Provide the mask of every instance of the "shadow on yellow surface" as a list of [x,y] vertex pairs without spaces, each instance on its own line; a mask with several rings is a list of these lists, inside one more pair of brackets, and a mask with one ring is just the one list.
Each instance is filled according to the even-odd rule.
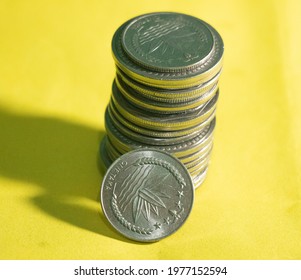
[[[65,121],[60,119],[16,114],[0,107],[0,152],[1,156],[0,165],[0,176],[30,183],[28,191],[31,203],[35,206],[52,217],[84,229],[112,238],[121,239],[107,224],[102,214],[91,207],[85,206],[90,200],[99,201],[99,196],[101,177],[97,164],[99,143],[105,132],[82,125]],[[33,185],[34,195],[31,189],[32,184],[37,186],[37,194]]]

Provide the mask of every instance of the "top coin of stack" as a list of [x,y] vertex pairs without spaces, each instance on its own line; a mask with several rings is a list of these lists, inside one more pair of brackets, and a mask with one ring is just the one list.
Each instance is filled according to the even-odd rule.
[[102,142],[101,149],[101,156],[106,167],[123,154],[129,151],[140,148],[149,148],[168,152],[178,158],[186,167],[190,173],[195,187],[199,186],[205,178],[213,144],[213,133],[215,125],[215,114],[219,91],[218,84],[220,74],[222,69],[223,47],[223,42],[217,31],[208,24],[201,20],[191,16],[172,12],[164,12],[141,15],[126,22],[115,32],[112,42],[113,55],[116,65],[116,77],[113,83],[111,99],[106,111],[105,120],[107,135]]

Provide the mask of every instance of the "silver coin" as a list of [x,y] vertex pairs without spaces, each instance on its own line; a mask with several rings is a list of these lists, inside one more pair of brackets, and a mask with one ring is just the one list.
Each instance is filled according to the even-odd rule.
[[218,98],[219,93],[218,92],[209,100],[199,108],[199,109],[188,114],[184,113],[182,115],[176,114],[171,114],[164,117],[164,121],[162,121],[162,114],[158,114],[154,113],[151,114],[146,111],[136,107],[129,103],[126,98],[124,98],[117,87],[115,82],[113,82],[112,95],[112,99],[117,109],[126,119],[135,124],[143,127],[155,130],[167,131],[171,131],[190,128],[199,124],[207,119],[211,114],[215,110]]
[[[185,162],[185,157],[178,157],[178,158],[185,166],[188,170],[190,174],[192,177],[198,175],[203,168],[208,165],[210,159],[211,151],[210,149],[209,151],[205,151],[207,152],[203,154],[200,154],[199,158],[195,158],[194,160],[189,162]],[[111,140],[108,137],[105,145],[106,151],[104,151],[110,163],[106,165],[107,169],[109,165],[117,159],[124,154],[128,152],[124,150],[120,150],[116,149],[116,146],[112,144]],[[158,150],[160,149],[155,149]],[[200,151],[202,150],[201,148]]]
[[143,15],[131,20],[124,30],[122,36],[122,44],[123,48],[130,58],[142,66],[155,71],[164,72],[176,72],[195,68],[203,63],[209,56],[213,50],[213,36],[207,25],[202,21],[194,17],[182,14],[181,13],[155,13]]
[[115,105],[111,100],[109,104],[109,108],[112,113],[116,119],[126,127],[133,131],[134,131],[143,135],[144,135],[157,138],[167,138],[184,137],[187,135],[191,134],[191,136],[199,134],[199,132],[211,122],[215,116],[215,109],[208,118],[202,122],[190,128],[183,129],[171,131],[162,131],[151,129],[145,128],[141,126],[137,125],[126,119],[120,114]]
[[122,70],[116,67],[116,77],[120,80],[121,78],[124,82],[126,84],[137,92],[141,95],[147,98],[161,102],[166,102],[174,104],[175,103],[180,103],[185,102],[192,101],[203,96],[214,86],[218,84],[218,80],[221,73],[221,71],[214,77],[210,80],[202,84],[192,87],[185,89],[167,89],[153,88],[149,86],[146,86],[134,80],[130,77],[125,74]]
[[200,171],[198,175],[193,177],[193,181],[194,187],[195,189],[201,186],[204,181],[206,178],[206,177],[208,170],[208,165],[207,167]]
[[[212,143],[213,142],[209,143],[209,150],[206,146],[207,150],[206,151],[199,155],[200,156],[196,158],[192,161],[188,162],[183,162],[182,158],[179,158],[181,162],[185,165],[187,169],[192,170],[191,168],[196,168],[196,166],[202,162],[210,157],[212,151],[212,147],[213,147]],[[202,150],[201,148],[200,152]]]
[[218,84],[215,84],[210,90],[205,93],[200,97],[195,99],[179,103],[165,102],[156,101],[147,98],[142,95],[142,96],[130,87],[128,86],[117,76],[115,81],[120,93],[133,105],[141,109],[159,114],[180,114],[184,113],[188,114],[198,110],[203,107],[204,104],[215,95],[218,89]]
[[[197,150],[197,151],[187,155],[178,157],[179,160],[185,165],[187,169],[194,167],[206,158],[210,156],[213,147],[212,138],[209,138],[204,145]],[[130,147],[129,150],[125,149],[117,143],[113,144],[114,139],[111,141],[109,137],[106,137],[104,152],[106,157],[109,161],[110,162],[108,166],[122,155],[136,148]],[[155,149],[160,150],[158,147]]]
[[108,126],[110,126],[114,125],[116,128],[118,130],[128,138],[141,143],[148,145],[172,145],[179,144],[192,139],[199,133],[193,133],[182,136],[170,138],[162,138],[146,136],[129,129],[120,122],[119,121],[114,115],[110,109],[110,107],[109,106],[106,110],[105,115],[105,122],[106,122]]
[[187,170],[180,161],[169,154],[153,150],[143,149],[127,153],[114,162],[108,170],[103,180],[101,190],[101,206],[106,217],[114,228],[121,234],[130,239],[143,242],[150,242],[157,241],[172,234],[180,228],[187,219],[192,208],[194,197],[194,189],[192,180]]
[[123,151],[129,151],[141,148],[155,148],[161,151],[164,151],[172,154],[177,157],[183,157],[198,151],[207,144],[208,144],[211,139],[215,125],[215,118],[214,120],[197,135],[197,136],[190,140],[185,142],[173,145],[164,145],[160,146],[152,145],[147,145],[143,143],[132,140],[127,137],[118,130],[113,124],[105,123],[107,133],[109,138],[116,148],[120,146]]
[[143,84],[154,86],[161,88],[186,88],[206,82],[212,78],[221,70],[223,53],[223,42],[216,30],[206,23],[204,23],[212,33],[214,44],[212,53],[206,61],[195,68],[179,72],[160,73],[156,71],[152,71],[143,67],[132,61],[124,51],[122,46],[121,39],[122,34],[127,25],[132,21],[130,20],[122,25],[114,34],[112,42],[112,46],[113,56],[116,64],[124,73]]
[[[188,169],[189,172],[191,176],[195,176],[199,174],[200,172],[200,170],[202,170],[206,167],[208,166],[210,159],[210,154],[209,156],[205,158],[200,162],[196,165]],[[185,166],[187,167],[186,164]]]

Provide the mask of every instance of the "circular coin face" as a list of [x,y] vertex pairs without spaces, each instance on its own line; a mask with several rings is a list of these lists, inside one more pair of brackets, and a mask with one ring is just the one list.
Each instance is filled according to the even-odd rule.
[[[135,19],[126,22],[117,29],[112,40],[112,49],[113,57],[118,68],[120,68],[125,74],[138,82],[149,86],[167,89],[176,89],[193,87],[210,80],[220,72],[222,65],[223,49],[223,42],[216,30],[206,23],[198,20],[208,28],[213,38],[213,46],[209,55],[205,56],[206,51],[200,56],[204,57],[196,62],[189,62],[188,66],[181,66],[171,71],[162,70],[160,71],[155,67],[146,67],[139,58],[134,59],[135,54],[133,53],[132,58],[126,51],[127,48],[130,53],[130,47],[126,47],[127,44],[122,40],[124,31]],[[142,63],[138,63],[139,60]]]
[[137,63],[149,69],[161,72],[167,72],[180,71],[194,68],[201,64],[212,52],[214,44],[212,34],[207,26],[200,20],[191,16],[175,13],[154,13],[144,15],[134,19],[128,24],[123,33],[122,38],[122,44],[123,48],[128,55],[132,59]]
[[192,208],[194,196],[194,190],[192,180],[187,170],[181,162],[167,153],[149,149],[140,149],[125,154],[115,161],[108,170],[103,180],[101,191],[101,203],[104,214],[115,229],[128,238],[138,241],[145,242],[150,242],[157,241],[172,234],[181,227],[186,220]]

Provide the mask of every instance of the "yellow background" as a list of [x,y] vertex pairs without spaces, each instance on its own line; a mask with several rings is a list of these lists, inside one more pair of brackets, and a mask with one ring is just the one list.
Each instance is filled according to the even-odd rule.
[[[235,0],[219,1],[141,0],[119,1],[114,0],[62,1],[23,1],[1,0],[0,5],[0,236],[0,259],[301,259],[301,124],[301,78],[300,1],[243,1]],[[109,100],[114,72],[114,64],[111,54],[111,39],[114,32],[124,21],[136,15],[154,11],[177,11],[197,16],[214,26],[223,37],[225,45],[224,71],[221,78],[214,151],[207,179],[197,193],[192,213],[186,224],[175,234],[157,243],[141,244],[124,239],[108,225],[100,210],[99,191],[102,177],[97,168],[98,145],[104,133],[104,110]]]

